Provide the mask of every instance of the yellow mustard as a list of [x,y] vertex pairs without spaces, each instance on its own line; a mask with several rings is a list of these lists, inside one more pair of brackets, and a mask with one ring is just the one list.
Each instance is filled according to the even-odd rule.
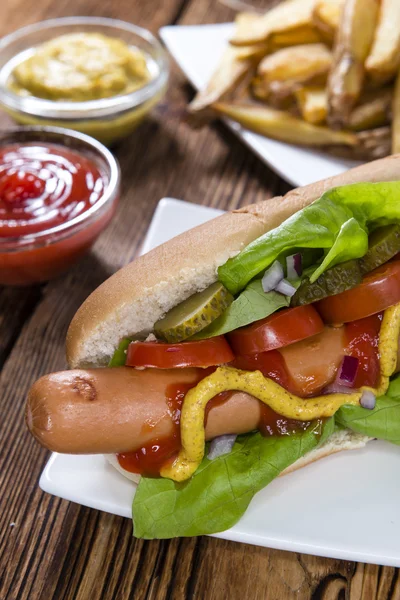
[[204,379],[186,394],[181,413],[181,437],[182,447],[174,463],[161,469],[161,476],[180,482],[191,477],[203,460],[205,445],[205,430],[204,425],[205,409],[208,402],[219,393],[234,390],[249,393],[284,417],[305,421],[332,416],[344,404],[358,405],[364,390],[372,390],[377,395],[383,395],[388,388],[390,376],[395,372],[397,362],[398,342],[400,331],[400,303],[385,311],[379,335],[380,381],[377,390],[365,386],[353,394],[333,394],[320,396],[305,400],[292,394],[270,379],[264,377],[260,371],[250,372],[227,367],[220,367],[212,374]]
[[145,85],[151,79],[144,53],[129,46],[122,40],[97,33],[82,33],[64,34],[37,47],[32,55],[15,68],[8,83],[10,88],[20,95],[30,95],[41,98],[58,101],[86,101],[107,98],[131,92]]

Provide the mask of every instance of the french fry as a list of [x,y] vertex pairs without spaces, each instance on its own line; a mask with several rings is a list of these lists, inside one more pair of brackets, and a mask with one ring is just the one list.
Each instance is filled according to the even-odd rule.
[[342,127],[347,125],[351,111],[361,95],[364,78],[364,63],[370,51],[378,18],[378,0],[346,0],[342,14],[336,41],[332,68],[328,84],[328,122],[334,127]]
[[237,47],[237,56],[239,60],[260,60],[265,56],[283,48],[300,45],[320,43],[322,40],[321,36],[315,28],[311,27],[303,27],[294,30],[273,35],[267,43],[260,43],[249,46]]
[[[253,64],[251,55],[246,59],[240,56],[240,52],[244,50],[233,47],[228,45],[223,55],[221,60],[206,87],[206,88],[198,92],[193,100],[189,105],[188,110],[192,114],[206,111],[209,106],[220,99],[225,98],[241,83],[248,73]],[[236,18],[236,28],[240,32],[241,28],[247,29],[253,22],[259,18],[256,14],[250,13],[239,13]]]
[[386,148],[386,150],[389,150],[386,155],[390,153],[391,130],[390,126],[386,126],[356,133],[359,144],[367,150],[379,152],[382,147]]
[[334,40],[336,32],[338,29],[344,4],[344,0],[317,0],[313,12],[313,20],[316,27],[322,36],[328,43],[332,43]]
[[257,73],[257,85],[260,96],[262,88],[266,96],[272,95],[285,97],[293,93],[301,85],[308,82],[312,82],[317,80],[323,82],[326,78],[332,63],[332,55],[328,48],[322,44],[310,44],[308,45],[296,46],[283,49],[265,57],[258,66]]
[[223,103],[218,103],[212,106],[216,112],[235,121],[244,127],[256,133],[278,140],[289,143],[309,146],[342,145],[357,146],[357,138],[354,133],[343,131],[333,131],[326,127],[321,127],[313,125],[293,116],[286,112],[276,110],[266,107],[261,107]]
[[[251,93],[252,97],[261,102],[279,110],[290,110],[294,107],[297,107],[293,94],[287,95],[280,94],[275,93],[268,89],[266,91],[263,81],[256,77],[252,80],[251,89]],[[243,100],[235,94],[234,103],[243,103]]]
[[365,64],[366,71],[372,81],[376,84],[381,84],[386,82],[395,76],[400,66],[400,0],[382,0],[379,22],[377,28],[373,45]]
[[329,154],[342,158],[361,161],[366,161],[375,160],[390,155],[391,151],[391,127],[383,127],[362,132],[357,133],[357,145],[352,147],[340,146],[330,147],[326,148]]
[[231,40],[231,44],[239,46],[245,46],[268,42],[273,35],[282,33],[286,33],[306,27],[313,28],[313,10],[316,0],[286,0],[270,10],[262,16],[250,23],[245,27],[238,29]]
[[326,122],[328,107],[326,89],[322,87],[309,86],[300,88],[295,93],[296,99],[303,119],[307,122],[316,125],[318,125]]
[[250,66],[249,61],[239,60],[237,58],[235,48],[228,46],[225,51],[217,69],[209,81],[206,88],[198,93],[188,107],[191,113],[202,111],[215,102],[227,96],[240,82],[246,75]]
[[282,48],[299,45],[318,43],[322,41],[320,34],[313,26],[302,26],[286,32],[285,31],[271,35],[269,43],[270,51],[273,52]]
[[392,109],[393,113],[392,120],[392,154],[396,154],[400,152],[400,73],[399,73],[395,82],[393,102]]
[[272,51],[270,45],[264,44],[256,44],[252,46],[247,46],[235,48],[236,52],[236,56],[237,60],[257,62]]
[[350,116],[349,121],[349,128],[354,131],[359,131],[372,129],[384,126],[390,123],[393,94],[392,88],[384,88],[367,94],[364,99],[359,105],[355,107]]

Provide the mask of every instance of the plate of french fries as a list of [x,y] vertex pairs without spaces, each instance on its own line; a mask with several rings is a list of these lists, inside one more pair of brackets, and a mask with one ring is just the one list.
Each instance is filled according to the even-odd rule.
[[304,185],[339,173],[360,162],[366,162],[400,151],[400,0],[284,0],[263,14],[248,12],[237,13],[234,23],[213,25],[165,27],[159,32],[169,50],[191,82],[199,91],[188,107],[189,122],[198,127],[205,126],[216,118],[221,118],[266,162],[294,185]]

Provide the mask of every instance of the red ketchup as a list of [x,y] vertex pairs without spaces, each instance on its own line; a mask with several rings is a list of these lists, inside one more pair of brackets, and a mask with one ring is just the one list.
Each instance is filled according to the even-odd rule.
[[[63,225],[84,214],[102,198],[108,183],[107,174],[101,172],[93,160],[82,154],[55,144],[39,143],[14,144],[0,147],[0,284],[25,284],[49,279],[72,264],[92,243],[111,217],[109,213],[82,226],[73,228],[65,235],[49,231],[55,227]],[[50,232],[40,242],[33,240],[34,246],[19,238],[42,233]]]
[[160,469],[169,461],[173,461],[177,455],[181,447],[180,432],[180,420],[182,403],[187,392],[198,383],[196,381],[191,384],[184,384],[180,383],[169,385],[166,390],[166,401],[169,413],[173,422],[173,431],[171,436],[160,438],[156,438],[138,450],[131,452],[118,454],[117,457],[120,465],[128,471],[150,477],[159,477]]
[[[166,390],[166,401],[174,426],[172,435],[164,438],[156,438],[144,447],[132,452],[118,454],[118,460],[120,465],[128,471],[150,477],[158,477],[162,467],[175,459],[181,447],[180,430],[180,425],[181,409],[186,393],[198,383],[196,381],[191,384],[178,384],[169,385]],[[233,392],[223,392],[208,402],[205,411],[205,423],[206,423],[209,411],[214,407],[222,404],[228,400]],[[211,373],[207,368],[207,374]]]

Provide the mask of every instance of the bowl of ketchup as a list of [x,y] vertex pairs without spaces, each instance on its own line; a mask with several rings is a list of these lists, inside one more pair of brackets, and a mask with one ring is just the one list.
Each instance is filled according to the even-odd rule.
[[119,196],[120,174],[118,163],[111,153],[99,142],[83,134],[59,128],[47,127],[13,128],[0,133],[0,285],[26,285],[47,281],[63,273],[79,259],[92,245],[113,216]]

